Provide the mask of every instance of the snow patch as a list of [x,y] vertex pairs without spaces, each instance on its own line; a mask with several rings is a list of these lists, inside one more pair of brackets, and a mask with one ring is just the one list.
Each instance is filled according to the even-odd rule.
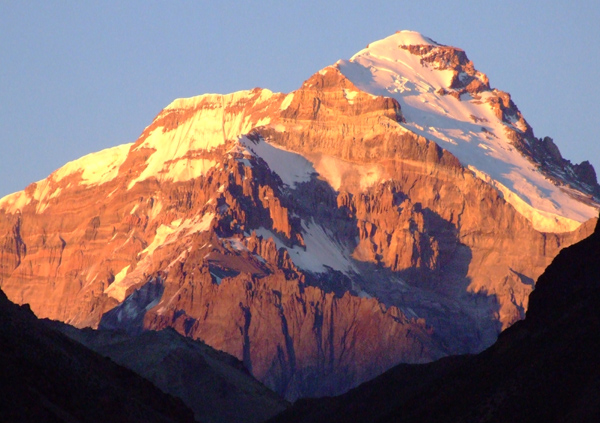
[[344,95],[350,105],[354,103],[353,100],[358,94],[358,92],[353,90],[345,89],[344,90]]
[[[122,270],[115,277],[115,281],[105,289],[105,293],[120,302],[124,301],[128,289],[139,284],[144,281],[146,277],[145,273],[151,264],[152,254],[158,249],[164,246],[180,240],[184,237],[191,234],[208,230],[215,216],[215,213],[210,212],[200,216],[185,220],[179,219],[172,221],[169,225],[162,224],[157,229],[153,241],[141,252],[138,255],[139,260],[134,270],[128,273],[129,266]],[[175,261],[180,260],[186,252],[183,252]]]
[[228,238],[224,238],[223,240],[224,242],[228,242],[231,246],[233,248],[238,251],[249,251],[247,247],[244,245],[240,239],[232,237]]
[[290,105],[294,97],[294,93],[290,93],[285,97],[280,106],[280,110],[286,110]]
[[146,257],[150,256],[158,248],[176,241],[182,237],[191,234],[208,230],[215,216],[215,213],[211,212],[205,214],[201,217],[197,216],[191,219],[187,219],[183,221],[179,219],[173,221],[167,225],[163,224],[158,227],[154,238],[151,244],[146,247],[140,254],[141,255],[146,254]]
[[310,181],[311,177],[315,170],[309,161],[299,154],[288,151],[268,143],[261,139],[256,143],[244,136],[240,138],[240,143],[254,154],[264,160],[272,171],[279,175],[285,185],[292,187],[299,183]]
[[24,191],[20,191],[8,195],[0,199],[0,209],[2,209],[7,213],[15,213],[22,209],[32,201],[32,198],[27,195]]
[[283,248],[287,249],[292,260],[296,266],[304,270],[316,273],[324,273],[331,269],[340,271],[347,274],[355,270],[354,266],[345,247],[336,240],[334,236],[326,231],[323,227],[311,220],[310,225],[307,221],[302,221],[302,233],[306,247],[305,249],[299,246],[288,247],[271,231],[262,227],[254,231],[257,235],[261,236],[265,239],[272,238],[276,244],[277,248]]
[[362,291],[358,292],[358,297],[366,299],[370,299],[373,298],[372,296],[365,291],[364,290],[360,290]]
[[[31,196],[22,191],[7,195],[0,200],[0,208],[9,213],[14,213],[34,201],[38,202],[36,213],[42,213],[48,206],[48,201],[56,197],[62,192],[63,188],[56,185],[68,176],[80,173],[81,179],[77,185],[89,186],[100,185],[112,181],[118,174],[119,169],[127,157],[127,153],[133,144],[124,144],[92,153],[70,162],[55,171],[45,179],[36,182],[36,187]],[[66,188],[70,188],[70,183]]]
[[216,284],[219,285],[221,284],[223,278],[221,277],[220,277],[213,272],[209,272],[214,279]]
[[118,284],[119,282],[123,280],[124,276],[125,277],[130,266],[131,265],[127,265],[118,273],[115,276],[114,282]]
[[413,45],[429,45],[437,46],[441,45],[437,43],[430,38],[422,35],[419,32],[407,30],[403,30],[397,32],[389,38],[391,38],[400,45],[408,46]]
[[535,229],[541,232],[552,232],[556,233],[573,231],[579,227],[581,223],[575,220],[564,217],[557,214],[540,210],[533,207],[508,188],[499,182],[494,180],[484,173],[469,165],[469,169],[479,178],[485,181],[499,190],[504,199],[508,202],[522,215],[530,221]]
[[336,157],[322,154],[310,157],[313,163],[314,168],[323,179],[325,179],[334,190],[338,191],[342,188],[347,189],[357,189],[364,190],[378,183],[382,182],[385,178],[385,169],[380,163],[359,164],[346,161]]
[[120,302],[124,301],[127,295],[126,293],[128,288],[135,283],[127,284],[122,283],[131,265],[127,265],[119,272],[114,276],[114,280],[104,291],[104,293]]
[[151,221],[157,218],[160,213],[161,212],[163,207],[163,203],[159,200],[155,200],[149,213],[148,212],[148,217]]

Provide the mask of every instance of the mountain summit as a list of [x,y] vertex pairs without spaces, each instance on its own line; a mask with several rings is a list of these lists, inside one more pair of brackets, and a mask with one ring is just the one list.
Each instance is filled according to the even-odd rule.
[[[598,194],[596,180],[578,179],[578,167],[564,160],[555,144],[548,138],[541,140],[534,138],[533,131],[507,93],[491,88],[486,75],[476,70],[463,51],[453,47],[443,46],[415,32],[401,31],[385,39],[375,42],[346,61],[340,61],[337,65],[344,75],[363,91],[396,99],[400,104],[405,120],[404,127],[435,142],[458,158],[462,165],[473,171],[477,176],[496,187],[506,200],[541,231],[552,232],[574,230],[582,222],[596,216],[596,207],[592,194]],[[566,188],[564,184],[587,195],[587,201]]]
[[595,224],[599,188],[590,164],[571,165],[549,138],[538,139],[507,94],[492,88],[462,50],[442,45],[414,32],[400,32],[310,76],[298,90],[286,95],[259,88],[226,95],[212,94],[177,100],[162,110],[134,143],[94,153],[65,165],[46,178],[0,200],[0,286],[12,301],[29,304],[38,317],[50,317],[79,327],[121,328],[131,333],[168,327],[238,357],[256,377],[288,398],[340,393],[400,362],[426,362],[449,354],[477,352],[492,344],[500,331],[524,317],[534,282],[560,249],[590,234]]

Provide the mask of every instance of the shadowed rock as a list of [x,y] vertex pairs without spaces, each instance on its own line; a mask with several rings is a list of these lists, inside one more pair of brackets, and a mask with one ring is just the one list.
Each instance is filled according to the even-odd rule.
[[299,401],[271,422],[449,422],[505,422],[509,421],[530,422],[594,422],[600,420],[600,360],[597,355],[600,342],[600,230],[598,226],[595,233],[586,239],[562,251],[540,277],[531,296],[526,318],[504,331],[494,345],[478,355],[450,357],[425,365],[401,365],[339,397]]

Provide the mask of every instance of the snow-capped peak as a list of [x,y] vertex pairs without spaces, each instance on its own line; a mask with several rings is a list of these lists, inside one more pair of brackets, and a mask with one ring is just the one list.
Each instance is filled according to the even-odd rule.
[[402,124],[405,128],[436,142],[455,156],[476,175],[497,188],[508,202],[532,222],[535,228],[542,231],[560,232],[573,230],[583,222],[598,215],[597,208],[582,202],[547,178],[530,159],[525,156],[514,143],[514,138],[520,134],[533,137],[531,129],[512,103],[508,94],[490,89],[487,77],[475,69],[462,50],[452,47],[441,45],[418,33],[410,31],[403,31],[371,44],[346,61],[340,61],[335,65],[357,88],[370,94],[391,97],[399,102],[406,122]]
[[403,31],[398,31],[394,34],[383,39],[371,43],[364,49],[355,54],[350,60],[352,61],[357,57],[367,54],[389,53],[402,47],[415,46],[440,46],[440,44],[416,31],[402,30]]

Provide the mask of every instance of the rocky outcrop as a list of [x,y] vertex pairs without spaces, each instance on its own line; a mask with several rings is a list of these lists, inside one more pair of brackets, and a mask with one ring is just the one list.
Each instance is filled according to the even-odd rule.
[[[590,162],[586,160],[578,164],[573,165],[573,169],[575,174],[579,180],[588,185],[593,187],[597,184],[597,180],[596,173],[594,167],[590,163]],[[600,194],[598,188],[593,192],[597,195]]]
[[403,45],[399,47],[407,50],[412,54],[421,56],[421,63],[439,70],[451,70],[453,74],[449,86],[452,90],[443,92],[443,94],[449,94],[459,98],[461,94],[468,93],[474,95],[490,89],[489,81],[486,75],[476,70],[473,63],[467,57],[464,51],[455,47],[435,45]]

